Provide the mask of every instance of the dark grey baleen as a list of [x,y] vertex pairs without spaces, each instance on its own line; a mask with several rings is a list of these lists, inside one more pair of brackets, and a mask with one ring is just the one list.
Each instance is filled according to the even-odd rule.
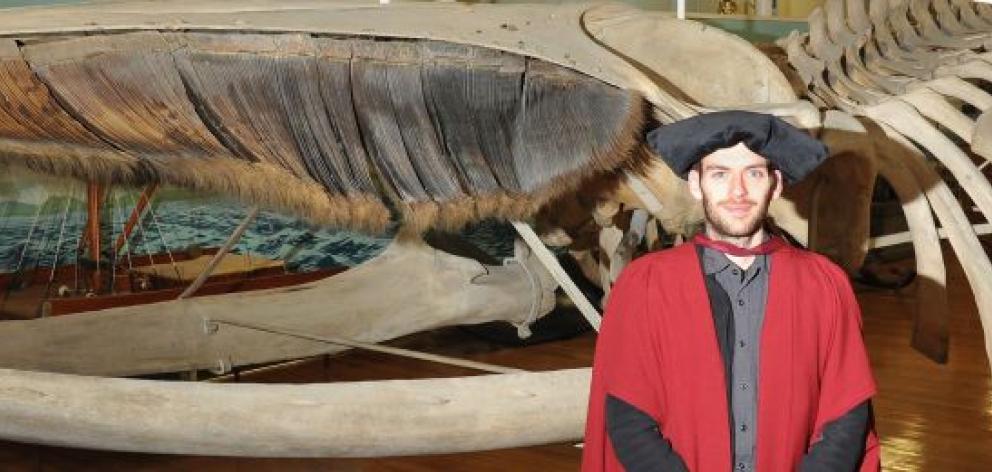
[[287,210],[315,222],[374,231],[383,228],[393,207],[411,230],[457,226],[484,217],[525,218],[596,173],[612,172],[629,160],[646,117],[645,104],[638,95],[551,63],[480,47],[434,41],[277,34],[144,32],[20,41],[5,39],[0,52],[0,138],[11,159],[50,173],[121,183],[165,182],[235,195],[248,201]]

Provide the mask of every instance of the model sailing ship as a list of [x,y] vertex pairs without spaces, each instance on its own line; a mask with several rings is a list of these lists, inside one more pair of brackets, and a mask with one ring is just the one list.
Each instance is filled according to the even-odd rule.
[[[77,202],[70,197],[57,198],[39,205],[17,245],[8,248],[9,272],[0,272],[0,317],[8,319],[27,319],[70,314],[191,297],[280,287],[313,281],[341,272],[345,267],[324,267],[292,274],[282,259],[271,259],[247,249],[238,254],[231,251],[244,231],[228,237],[229,245],[210,247],[196,244],[175,248],[169,244],[174,235],[164,235],[171,229],[160,223],[151,203],[159,187],[155,184],[148,185],[137,194],[116,191],[96,183],[86,183],[83,218],[75,218],[72,211]],[[57,206],[55,216],[43,218],[43,208]],[[250,210],[243,221],[247,226],[256,218]],[[15,228],[4,225],[8,236],[14,236]]]

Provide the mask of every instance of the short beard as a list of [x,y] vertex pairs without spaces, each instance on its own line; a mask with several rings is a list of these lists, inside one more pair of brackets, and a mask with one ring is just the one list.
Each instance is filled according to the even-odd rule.
[[761,228],[764,223],[771,200],[771,192],[762,201],[758,202],[758,210],[753,219],[746,222],[742,225],[735,222],[727,221],[720,217],[715,205],[703,192],[702,202],[705,218],[708,225],[718,238],[743,238],[752,236]]

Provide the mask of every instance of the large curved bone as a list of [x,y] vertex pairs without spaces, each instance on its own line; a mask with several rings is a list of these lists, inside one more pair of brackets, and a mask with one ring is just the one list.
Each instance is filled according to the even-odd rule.
[[983,2],[970,2],[969,8],[973,9],[980,18],[987,23],[992,23],[992,6],[989,5]]
[[974,152],[989,159],[988,156],[992,156],[992,112],[987,111],[980,115],[976,122],[972,138],[972,148]]
[[980,35],[967,37],[963,35],[956,37],[948,33],[931,13],[931,0],[909,0],[908,5],[908,11],[912,16],[922,36],[928,43],[953,48],[965,48],[982,47],[984,40]]
[[903,49],[894,36],[888,25],[887,18],[887,9],[884,1],[869,2],[868,14],[872,24],[875,41],[867,43],[866,56],[866,63],[872,68],[890,69],[909,76],[925,78],[933,67],[934,57],[915,55]]
[[974,8],[976,2],[972,0],[949,0],[953,6],[959,13],[963,23],[974,29],[981,30],[988,30],[992,27],[992,23],[978,14],[978,13]]
[[899,159],[901,164],[913,173],[919,184],[925,190],[927,198],[942,227],[947,233],[949,241],[965,273],[975,297],[984,334],[987,355],[992,365],[992,275],[992,265],[983,247],[975,234],[970,222],[952,192],[931,167],[926,164],[923,154],[899,131],[882,123],[878,124],[892,143],[882,150]]
[[910,233],[915,254],[916,271],[918,278],[916,315],[912,343],[915,348],[937,362],[947,362],[949,307],[947,301],[946,274],[939,236],[930,207],[923,189],[901,161],[913,156],[897,157],[894,153],[903,151],[890,145],[881,152],[873,152],[876,140],[886,140],[885,136],[872,136],[864,126],[852,116],[835,111],[828,111],[824,120],[826,128],[847,132],[849,141],[858,142],[852,145],[862,152],[870,152],[879,163],[878,172],[894,189],[900,201]]
[[[303,285],[262,291],[214,296],[111,309],[77,315],[0,323],[0,367],[80,374],[121,376],[196,369],[228,370],[232,367],[340,351],[345,347],[213,323],[219,321],[276,326],[291,331],[340,337],[365,342],[377,342],[437,327],[502,320],[520,324],[553,309],[555,283],[535,259],[503,266],[484,266],[477,261],[448,254],[416,242],[395,242],[376,258],[335,276]],[[537,283],[532,284],[528,274],[535,274]]]
[[973,106],[978,110],[983,111],[992,108],[992,95],[976,86],[964,80],[969,76],[947,75],[922,83],[912,83],[907,87],[911,90],[918,87],[924,87],[932,90],[942,95],[958,99]]
[[[787,80],[775,65],[751,45],[739,37],[694,21],[679,20],[665,14],[634,11],[614,5],[589,10],[583,17],[583,24],[592,37],[645,71],[647,75],[661,84],[669,84],[696,103],[708,107],[736,107],[759,103],[784,103],[795,102],[797,98]],[[680,47],[658,47],[665,44],[678,44]],[[706,61],[696,60],[704,56]]]
[[912,105],[918,112],[954,133],[962,140],[970,144],[975,123],[958,109],[950,105],[942,96],[931,90],[923,88],[910,91],[898,98]]
[[861,111],[864,115],[888,125],[903,135],[909,137],[941,161],[955,177],[960,185],[985,215],[992,217],[992,187],[967,155],[945,136],[922,118],[915,109],[904,103],[892,100],[870,107],[866,107]]
[[[929,45],[935,45],[950,48],[956,48],[967,49],[984,47],[985,43],[989,39],[987,35],[980,34],[966,34],[952,35],[948,33],[931,13],[930,8],[931,0],[909,0],[908,9],[914,19],[924,41]],[[900,16],[906,17],[903,12],[899,12]]]
[[958,19],[957,15],[952,9],[948,0],[934,0],[930,3],[936,14],[936,21],[942,30],[953,36],[957,35],[966,36],[973,34],[974,30],[970,29]]
[[[984,47],[987,37],[980,35],[958,36],[954,37],[947,35],[936,23],[936,19],[931,15],[928,0],[888,0],[887,10],[887,19],[904,48],[912,50],[915,55],[934,57],[943,60],[979,56],[970,50]],[[880,5],[885,5],[886,0],[880,0]],[[913,17],[913,22],[908,18],[911,13]]]
[[589,369],[454,378],[301,385],[227,385],[98,378],[0,369],[0,437],[18,441],[63,446],[154,453],[238,456],[297,457],[361,457],[448,453],[524,446],[575,440],[582,436],[590,375]]

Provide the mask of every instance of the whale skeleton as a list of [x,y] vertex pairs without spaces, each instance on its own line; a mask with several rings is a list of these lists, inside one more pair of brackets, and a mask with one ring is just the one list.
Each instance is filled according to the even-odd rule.
[[[985,111],[988,94],[959,80],[987,77],[986,45],[992,11],[960,0],[880,4],[831,2],[811,19],[811,35],[788,37],[778,64],[739,38],[696,23],[616,5],[496,5],[335,3],[295,0],[287,2],[140,2],[9,9],[0,20],[0,162],[50,174],[114,183],[158,182],[225,193],[250,204],[280,209],[313,222],[369,231],[381,229],[394,208],[409,236],[429,228],[453,228],[487,216],[533,222],[544,241],[569,248],[606,289],[643,239],[658,240],[657,227],[679,235],[701,219],[700,209],[685,197],[684,183],[644,151],[639,136],[647,122],[666,123],[725,107],[773,112],[819,135],[832,149],[832,157],[811,179],[793,188],[771,210],[776,223],[800,241],[831,255],[850,271],[860,266],[868,246],[868,209],[875,176],[888,179],[901,200],[923,280],[914,344],[934,359],[946,358],[946,286],[935,215],[963,265],[981,314],[987,349],[992,345],[992,267],[961,205],[924,156],[923,148],[945,165],[984,213],[992,209],[992,189],[968,156],[928,120],[937,121],[986,157],[987,131],[959,116],[948,96]],[[359,345],[445,325],[502,319],[523,326],[552,309],[557,281],[521,244],[511,265],[488,266],[401,238],[378,258],[335,277],[295,287],[238,295],[207,296],[59,318],[0,323],[0,438],[46,444],[159,453],[289,457],[398,455],[468,451],[565,441],[582,436],[589,369],[498,374],[472,377],[315,385],[216,385],[95,377],[198,368],[217,370],[333,351],[326,339],[345,338]],[[906,18],[933,11],[939,16],[916,30]],[[137,350],[120,357],[121,345]]]

